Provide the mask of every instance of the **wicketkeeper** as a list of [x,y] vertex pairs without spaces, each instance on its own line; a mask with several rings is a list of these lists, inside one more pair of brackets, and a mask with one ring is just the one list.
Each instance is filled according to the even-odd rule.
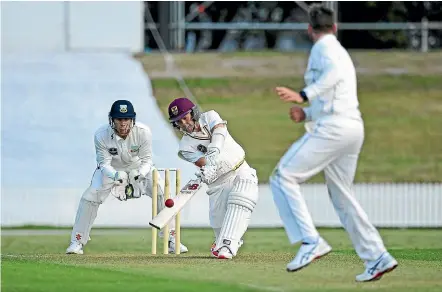
[[[99,128],[95,133],[94,139],[96,152],[97,167],[93,175],[90,185],[83,194],[79,204],[69,246],[66,251],[67,254],[83,254],[83,248],[88,242],[90,231],[97,214],[99,206],[103,203],[110,194],[114,196],[121,201],[138,198],[142,195],[146,195],[152,198],[152,177],[151,173],[154,168],[152,161],[152,139],[149,127],[139,122],[135,122],[136,116],[133,105],[128,100],[117,100],[113,104],[109,113],[109,123]],[[170,220],[169,253],[175,253],[174,220]],[[164,193],[160,186],[158,193],[158,210],[162,210],[164,206]],[[189,250],[182,243],[179,250],[184,253]]]

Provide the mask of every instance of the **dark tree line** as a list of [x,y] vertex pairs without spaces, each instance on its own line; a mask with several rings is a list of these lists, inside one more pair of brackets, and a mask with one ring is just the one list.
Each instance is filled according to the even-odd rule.
[[[428,1],[390,2],[366,1],[368,2],[340,2],[339,10],[341,22],[421,22],[424,17],[431,21],[442,21],[442,2]],[[341,41],[345,46],[355,48],[420,48],[421,34],[420,30],[399,31],[341,31]],[[430,33],[430,47],[441,47],[442,37],[442,31],[432,30]]]

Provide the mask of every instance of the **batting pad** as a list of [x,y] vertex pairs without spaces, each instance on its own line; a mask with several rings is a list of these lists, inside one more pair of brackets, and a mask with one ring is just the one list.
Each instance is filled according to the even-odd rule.
[[233,255],[236,255],[239,245],[240,240],[246,231],[250,222],[251,216],[258,199],[258,191],[256,183],[248,179],[240,178],[235,181],[233,189],[228,198],[228,203],[226,212],[221,230],[220,235],[217,239],[216,247],[218,249],[224,246],[229,248]]
[[246,207],[233,204],[229,204],[227,210],[221,230],[220,235],[217,240],[216,247],[218,250],[222,247],[228,247],[234,256],[236,254],[239,247],[239,243],[247,228],[251,217],[252,211]]

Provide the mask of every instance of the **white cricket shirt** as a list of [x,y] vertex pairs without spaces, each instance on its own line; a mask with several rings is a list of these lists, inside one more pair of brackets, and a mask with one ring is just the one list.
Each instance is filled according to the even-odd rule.
[[304,90],[309,100],[310,106],[304,109],[306,113],[306,121],[318,122],[318,120],[331,119],[337,116],[361,120],[361,116],[357,94],[357,84],[356,71],[353,63],[347,51],[332,34],[326,34],[319,39],[314,45],[311,51],[306,72],[304,76],[306,86]]
[[96,152],[96,158],[98,166],[106,176],[112,179],[114,178],[116,171],[129,171],[137,168],[143,176],[148,174],[152,165],[152,138],[150,128],[142,123],[137,122],[131,130],[128,136],[124,139],[115,134],[110,125],[104,125],[97,130],[94,137]]

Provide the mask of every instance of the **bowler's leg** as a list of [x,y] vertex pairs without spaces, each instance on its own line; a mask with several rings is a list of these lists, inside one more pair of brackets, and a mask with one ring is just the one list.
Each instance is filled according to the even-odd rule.
[[352,191],[352,185],[356,169],[358,156],[357,154],[349,154],[335,161],[325,169],[325,175],[330,198],[339,217],[341,222],[348,233],[358,255],[366,264],[366,271],[356,277],[356,281],[369,281],[379,279],[383,274],[392,270],[397,266],[396,260],[387,252],[381,237],[376,229],[369,220],[367,215],[355,198]]
[[292,244],[302,241],[308,243],[316,242],[319,236],[300,190],[300,184],[321,171],[328,163],[334,159],[334,153],[323,150],[329,148],[324,139],[319,139],[309,134],[305,134],[301,139],[293,144],[282,158],[276,167],[270,179],[270,184],[275,202],[289,239]]
[[325,170],[325,177],[330,198],[343,226],[348,233],[359,257],[365,261],[377,259],[385,250],[383,242],[377,230],[370,222],[367,215],[353,195],[352,185],[356,169],[358,155],[347,155],[331,163]]
[[302,241],[303,242],[296,256],[287,266],[287,271],[296,271],[306,266],[314,260],[330,252],[331,248],[319,235],[314,225],[305,201],[300,191],[300,184],[319,172],[327,165],[336,158],[337,153],[341,146],[341,142],[337,140],[331,141],[324,137],[320,137],[315,135],[306,134],[302,139],[292,145],[286,154],[282,157],[271,178],[270,182],[275,202],[289,239],[292,244]]

